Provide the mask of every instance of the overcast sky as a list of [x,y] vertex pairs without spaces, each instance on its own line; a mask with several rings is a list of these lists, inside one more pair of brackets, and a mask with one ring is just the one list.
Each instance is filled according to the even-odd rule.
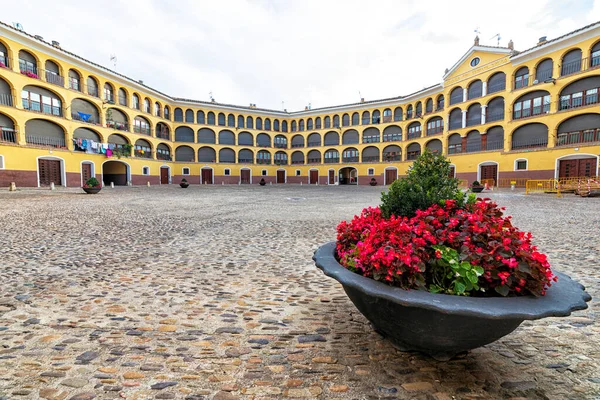
[[535,45],[540,36],[556,37],[600,19],[600,0],[515,0],[491,1],[361,0],[130,0],[63,0],[53,3],[40,0],[4,1],[0,18],[5,23],[21,22],[26,32],[60,42],[62,47],[96,63],[112,68],[111,53],[117,56],[117,71],[173,96],[208,101],[210,91],[218,102],[243,105],[254,103],[263,108],[282,109],[282,100],[289,111],[302,109],[311,102],[313,108],[359,101],[359,92],[367,100],[405,95],[440,82],[445,69],[450,67],[472,46],[476,28],[480,30],[481,45],[497,45],[496,33],[501,35],[500,45],[505,47],[511,38],[519,51]]

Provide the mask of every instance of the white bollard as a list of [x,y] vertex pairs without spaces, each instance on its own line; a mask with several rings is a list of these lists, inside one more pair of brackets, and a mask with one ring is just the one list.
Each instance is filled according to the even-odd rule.
[[302,181],[301,180],[300,185],[302,185]]
[[222,183],[223,186],[225,184],[223,180]]
[[55,186],[54,182],[51,182],[50,186],[50,190],[53,191],[55,190]]
[[110,185],[113,190],[114,188],[114,182],[111,182],[111,185]]
[[514,191],[515,189],[515,185],[513,184],[511,184],[511,191]]
[[149,181],[147,181],[147,187],[150,187],[151,185]]
[[272,182],[268,183],[271,185],[272,185]]
[[15,182],[11,182],[9,187],[9,191],[12,192],[17,190],[16,188],[16,184]]

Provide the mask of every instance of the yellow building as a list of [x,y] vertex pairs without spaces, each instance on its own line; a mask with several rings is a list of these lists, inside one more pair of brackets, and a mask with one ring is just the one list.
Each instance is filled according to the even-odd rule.
[[405,174],[411,163],[426,147],[450,157],[457,178],[468,180],[494,179],[500,185],[532,178],[550,178],[568,176],[597,176],[600,151],[600,21],[550,41],[542,37],[537,45],[525,51],[515,51],[511,41],[508,48],[480,46],[477,37],[474,44],[444,76],[443,82],[407,96],[292,112],[175,98],[61,49],[59,42],[49,43],[0,22],[0,185],[37,186],[50,184],[77,187],[92,175],[108,184],[166,184],[186,178],[191,184],[258,183],[261,178],[274,183],[367,184],[373,179],[384,185]]

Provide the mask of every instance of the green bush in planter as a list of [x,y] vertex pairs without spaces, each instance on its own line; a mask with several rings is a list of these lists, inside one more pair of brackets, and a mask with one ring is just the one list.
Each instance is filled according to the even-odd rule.
[[424,210],[435,204],[443,203],[446,199],[455,199],[460,207],[468,201],[472,202],[476,199],[469,197],[458,188],[459,180],[454,178],[450,177],[451,170],[450,163],[443,155],[433,153],[427,150],[418,157],[409,169],[407,176],[397,180],[390,185],[388,192],[382,192],[380,208],[384,217],[388,219],[391,215],[413,217],[418,209]]
[[99,187],[100,185],[99,181],[94,177],[92,177],[87,180],[86,181],[84,186],[90,188]]

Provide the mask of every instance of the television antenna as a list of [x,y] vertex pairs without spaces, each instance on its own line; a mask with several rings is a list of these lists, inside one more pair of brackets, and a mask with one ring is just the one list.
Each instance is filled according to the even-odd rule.
[[115,71],[116,69],[117,59],[116,55],[112,54],[110,56],[110,60],[113,64]]
[[500,42],[501,38],[500,33],[499,33],[495,35],[491,38],[489,39],[491,40],[495,38],[497,38],[497,46],[500,46]]
[[481,35],[480,27],[478,25],[474,31],[477,35]]
[[209,93],[209,98],[211,102],[214,102],[213,92],[211,90]]
[[18,30],[20,31],[24,31],[24,29],[21,23],[17,22],[13,22],[13,27]]

